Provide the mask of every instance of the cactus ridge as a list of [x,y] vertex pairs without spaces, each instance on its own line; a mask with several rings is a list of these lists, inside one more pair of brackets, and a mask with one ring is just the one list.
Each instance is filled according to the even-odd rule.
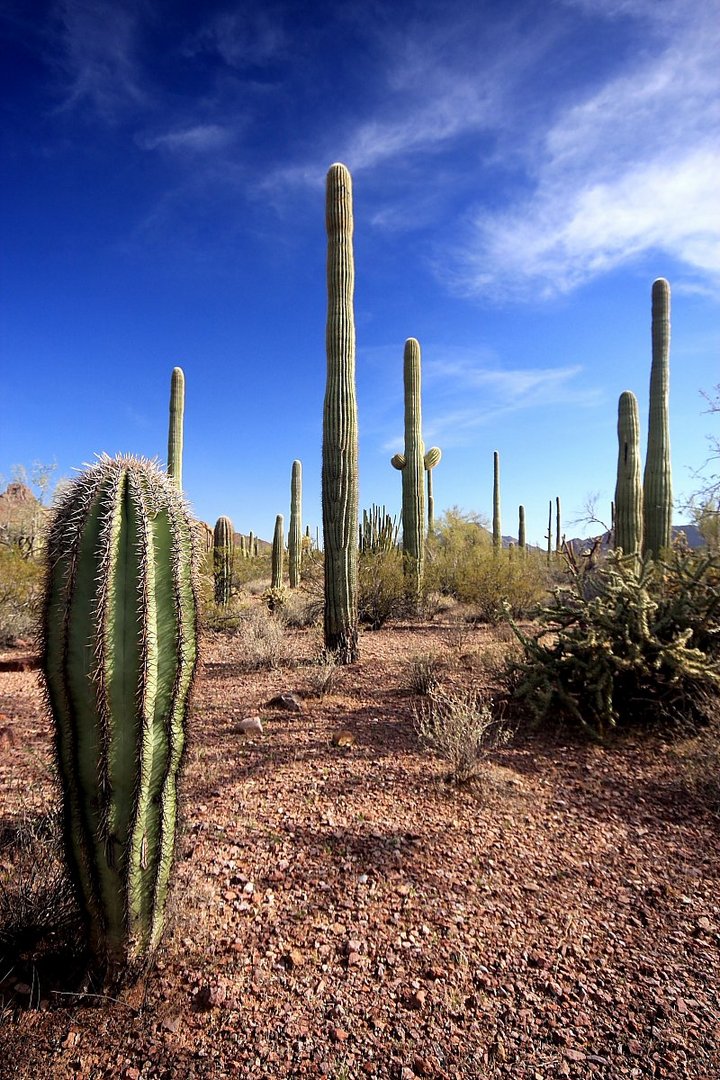
[[98,966],[110,977],[146,958],[157,947],[162,931],[175,834],[177,781],[185,742],[184,722],[197,660],[194,524],[178,490],[153,463],[130,457],[102,457],[67,488],[56,508],[48,536],[46,590],[42,645],[47,701],[54,718],[56,759],[63,792],[64,838],[69,867],[87,925],[91,950]]

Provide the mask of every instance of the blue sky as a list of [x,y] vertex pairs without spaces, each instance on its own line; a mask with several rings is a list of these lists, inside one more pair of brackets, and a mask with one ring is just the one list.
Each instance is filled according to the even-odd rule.
[[357,354],[362,508],[378,502],[398,511],[401,479],[388,460],[403,445],[402,357],[405,338],[418,337],[423,351],[424,442],[444,450],[434,476],[436,506],[491,512],[493,450],[500,451],[504,533],[516,533],[518,503],[526,505],[529,540],[542,541],[549,499],[560,495],[566,520],[579,516],[590,492],[607,518],[615,483],[617,399],[628,388],[639,396],[644,447],[650,363],[650,291],[653,278],[667,276],[672,288],[671,431],[675,494],[692,493],[718,417],[705,415],[701,392],[720,382],[720,72],[719,0],[563,0],[484,2],[187,3],[152,0],[1,0],[0,5],[0,154],[3,160],[0,473],[7,481],[15,464],[54,463],[63,477],[103,450],[165,457],[170,370],[180,364],[187,374],[184,485],[197,515],[210,522],[227,513],[238,530],[271,538],[276,513],[288,513],[292,460],[304,462],[304,519],[314,530],[320,519],[321,416],[325,377],[325,283],[324,176],[332,161],[347,163],[354,178]]

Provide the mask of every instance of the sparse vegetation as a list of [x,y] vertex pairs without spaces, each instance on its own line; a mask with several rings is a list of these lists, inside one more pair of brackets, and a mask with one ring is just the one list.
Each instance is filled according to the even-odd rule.
[[507,741],[511,735],[504,719],[494,711],[492,699],[481,696],[477,691],[461,687],[436,687],[429,693],[427,702],[423,702],[415,711],[415,727],[421,742],[450,764],[448,779],[458,785],[465,785],[474,778],[487,751]]

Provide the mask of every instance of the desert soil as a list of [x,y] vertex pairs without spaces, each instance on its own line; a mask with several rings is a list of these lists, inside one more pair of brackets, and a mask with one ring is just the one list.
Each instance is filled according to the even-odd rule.
[[[716,1080],[720,1073],[720,1006],[718,992],[720,821],[713,808],[684,786],[674,747],[660,739],[624,739],[605,748],[562,737],[524,733],[489,754],[475,787],[460,790],[445,782],[446,765],[421,750],[412,724],[417,697],[409,688],[407,660],[423,651],[444,654],[465,683],[483,683],[482,652],[503,647],[489,628],[476,628],[459,646],[446,626],[393,626],[361,637],[361,660],[343,671],[331,695],[311,697],[317,631],[287,631],[291,662],[276,670],[244,673],[236,637],[206,634],[183,786],[183,816],[167,935],[155,968],[144,984],[114,1000],[73,996],[32,957],[0,971],[0,1076],[18,1078],[173,1078],[209,1077],[448,1078],[662,1077]],[[56,804],[49,725],[34,671],[0,673],[0,874],[12,872],[12,829]],[[301,713],[265,706],[280,692],[299,695]],[[240,734],[241,719],[261,715],[263,736]],[[354,746],[335,746],[332,737],[342,728],[354,734]]]

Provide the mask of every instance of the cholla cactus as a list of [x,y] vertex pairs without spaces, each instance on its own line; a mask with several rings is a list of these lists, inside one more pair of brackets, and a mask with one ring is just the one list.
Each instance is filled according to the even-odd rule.
[[214,584],[215,602],[225,606],[230,600],[232,575],[234,556],[234,532],[231,520],[227,516],[222,516],[217,520],[214,531]]
[[302,562],[302,468],[300,460],[295,460],[292,465],[291,484],[291,509],[288,545],[289,581],[291,589],[300,586]]
[[672,489],[669,428],[669,362],[670,340],[670,286],[665,279],[659,278],[652,285],[652,358],[647,449],[643,484],[643,554],[659,557],[662,551],[670,547],[672,535]]
[[358,574],[357,570],[358,498],[358,442],[355,376],[355,335],[353,302],[354,284],[352,186],[350,174],[343,164],[333,164],[327,174],[326,199],[328,309],[326,331],[327,373],[323,418],[322,487],[325,598],[324,615],[324,636],[326,649],[342,664],[354,662],[358,654]]
[[179,367],[175,367],[172,373],[169,415],[168,456],[168,474],[175,484],[178,490],[182,490],[182,468],[185,383],[184,371]]
[[55,509],[48,536],[43,661],[48,700],[55,723],[56,760],[63,794],[64,839],[71,875],[85,920],[95,964],[110,987],[133,973],[149,959],[161,936],[175,841],[178,777],[183,753],[188,702],[197,662],[194,523],[177,488],[153,463],[130,457],[102,458],[69,485]]

